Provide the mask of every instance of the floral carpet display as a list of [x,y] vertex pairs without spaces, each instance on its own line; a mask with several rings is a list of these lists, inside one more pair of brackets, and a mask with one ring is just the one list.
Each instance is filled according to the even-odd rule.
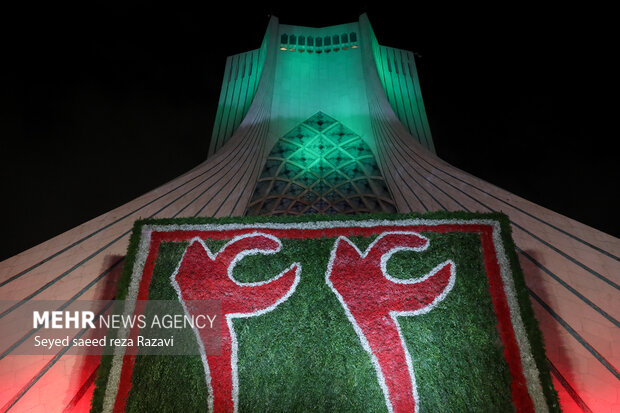
[[[219,341],[215,352],[203,330],[186,331],[194,353],[187,355],[128,354],[118,351],[102,358],[93,404],[93,411],[146,411],[287,412],[298,411],[371,412],[560,411],[550,379],[541,336],[534,318],[512,242],[508,220],[503,214],[470,214],[458,212],[419,215],[385,214],[354,216],[259,217],[144,220],[135,225],[117,298],[133,304],[138,300],[174,300],[192,319],[201,315],[191,302],[218,302],[222,321],[217,326]],[[138,334],[139,326],[126,331],[127,336]],[[141,311],[136,304],[128,312]]]

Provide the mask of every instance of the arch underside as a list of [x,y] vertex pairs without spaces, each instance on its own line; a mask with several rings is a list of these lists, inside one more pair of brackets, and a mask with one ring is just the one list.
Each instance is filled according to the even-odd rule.
[[321,112],[317,112],[278,140],[268,157],[245,215],[297,215],[315,213],[333,214],[337,213],[388,212],[396,212],[396,207],[372,152],[361,137],[333,118]]

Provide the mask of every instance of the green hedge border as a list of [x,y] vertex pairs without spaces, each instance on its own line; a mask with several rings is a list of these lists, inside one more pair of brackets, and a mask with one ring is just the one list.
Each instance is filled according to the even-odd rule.
[[[530,300],[528,291],[512,238],[512,231],[508,217],[502,213],[478,213],[437,211],[425,213],[395,214],[325,215],[266,217],[262,216],[213,218],[212,217],[147,219],[138,220],[134,224],[121,277],[118,284],[116,299],[121,300],[126,298],[133,268],[140,241],[143,225],[174,225],[189,224],[194,225],[209,224],[290,223],[296,223],[326,221],[344,221],[424,219],[431,220],[449,219],[458,220],[478,220],[483,219],[499,221],[502,240],[512,273],[517,297],[522,317],[538,370],[542,387],[550,412],[561,412],[558,396],[551,379],[549,362],[546,357],[543,336],[538,326]],[[103,355],[98,369],[93,398],[91,412],[97,413],[102,411],[108,376],[112,363],[113,355]]]

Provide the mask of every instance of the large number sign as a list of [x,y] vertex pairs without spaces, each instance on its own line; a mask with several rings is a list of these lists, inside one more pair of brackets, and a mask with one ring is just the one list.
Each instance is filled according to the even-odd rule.
[[[208,247],[198,238],[193,239],[187,249],[178,268],[170,278],[181,302],[196,300],[218,300],[222,302],[222,311],[227,323],[223,323],[222,346],[221,355],[204,355],[205,370],[209,375],[210,403],[215,411],[234,411],[238,400],[237,355],[238,345],[232,319],[257,316],[273,310],[293,293],[299,281],[301,268],[298,263],[293,264],[286,270],[269,281],[250,283],[240,283],[232,277],[234,265],[245,256],[256,254],[272,254],[278,252],[281,247],[280,241],[271,235],[259,233],[251,233],[238,236],[229,242],[216,254],[212,254]],[[205,341],[209,338],[198,336],[198,341]],[[203,342],[203,348],[208,344]]]
[[415,410],[418,398],[412,362],[398,324],[397,316],[412,316],[429,312],[439,302],[444,299],[455,283],[455,264],[451,261],[442,262],[430,272],[422,277],[402,280],[391,277],[386,270],[386,264],[391,255],[399,251],[422,251],[428,247],[429,241],[417,233],[411,232],[386,232],[379,235],[363,254],[346,236],[338,238],[333,249],[326,274],[326,281],[338,297],[364,348],[371,357],[390,412],[410,412]]
[[[479,402],[503,404],[520,411],[547,411],[538,374],[522,318],[499,222],[492,219],[454,220],[392,220],[244,223],[148,223],[142,226],[140,244],[135,256],[128,300],[149,300],[153,282],[169,287],[189,316],[197,316],[189,303],[195,300],[216,300],[222,303],[222,345],[220,354],[206,354],[206,338],[194,330],[205,374],[199,387],[205,392],[206,410],[232,413],[252,406],[257,411],[270,410],[250,388],[252,373],[282,381],[282,411],[287,400],[299,398],[298,406],[311,396],[287,392],[285,370],[289,381],[297,381],[295,370],[302,377],[315,377],[315,382],[307,383],[309,393],[327,391],[326,386],[340,386],[357,395],[356,375],[365,375],[365,386],[379,389],[383,406],[369,400],[369,410],[383,409],[392,412],[416,412],[423,408],[465,406],[478,409],[477,400],[467,401],[467,392],[476,398],[488,393],[489,400]],[[105,411],[122,411],[144,391],[135,375],[136,356],[115,355],[101,408]],[[445,368],[454,356],[454,373],[483,384],[485,371],[457,372],[464,357],[455,353],[451,337],[472,364],[492,358],[489,364],[506,381],[464,391],[446,379],[446,398],[454,397],[454,405],[432,397],[434,378],[448,375]],[[337,352],[351,352],[351,359],[362,366],[343,379],[342,372],[354,368],[351,361],[345,367],[315,360],[321,353],[332,360]],[[313,346],[303,347],[318,334],[328,340],[347,343],[345,347],[326,343],[323,354]],[[346,396],[336,401],[325,401],[325,406],[346,410]],[[267,336],[244,349],[244,343],[255,334]],[[174,263],[172,272],[164,265],[163,250]],[[368,371],[374,371],[374,385],[368,378]],[[299,343],[290,355],[291,342]],[[261,358],[279,360],[267,364]],[[279,403],[270,396],[269,403]]]

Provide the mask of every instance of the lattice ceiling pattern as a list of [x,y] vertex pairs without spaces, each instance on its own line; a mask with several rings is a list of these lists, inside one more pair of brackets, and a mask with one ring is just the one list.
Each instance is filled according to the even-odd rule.
[[279,140],[271,152],[259,179],[247,211],[247,215],[295,215],[315,213],[333,214],[338,213],[395,212],[396,208],[372,153],[361,137],[334,119],[319,111],[295,128]]

